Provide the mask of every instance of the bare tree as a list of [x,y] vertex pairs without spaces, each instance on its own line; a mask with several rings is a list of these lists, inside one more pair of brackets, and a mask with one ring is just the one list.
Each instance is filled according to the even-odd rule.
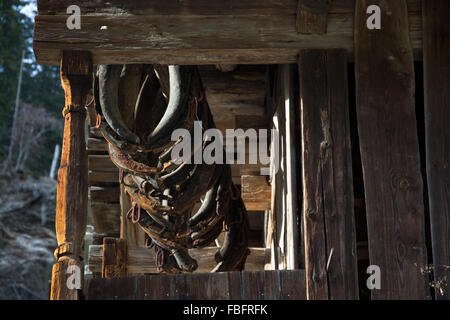
[[17,149],[17,155],[15,165],[15,170],[23,170],[26,162],[31,152],[38,147],[43,140],[44,136],[47,132],[61,130],[62,128],[62,121],[50,115],[44,108],[36,107],[26,103],[22,103],[20,107],[20,112],[16,124],[16,133],[13,138],[14,140],[14,144]]

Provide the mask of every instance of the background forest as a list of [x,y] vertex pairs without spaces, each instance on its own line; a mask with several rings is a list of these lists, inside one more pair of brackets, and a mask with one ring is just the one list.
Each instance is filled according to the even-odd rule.
[[[57,245],[54,228],[56,189],[56,180],[49,177],[55,146],[62,144],[63,120],[61,112],[64,105],[64,94],[60,83],[58,67],[37,66],[32,49],[33,20],[36,8],[36,1],[10,0],[0,0],[0,299],[48,299],[52,265],[54,261],[53,252]],[[15,108],[19,81],[21,82],[17,113]],[[23,71],[19,71],[23,60]],[[14,128],[12,122],[16,119]],[[18,81],[21,73],[22,79]]]
[[35,1],[11,0],[1,0],[0,5],[0,142],[0,163],[4,163],[7,158],[11,137],[13,118],[22,54],[25,50],[19,109],[16,125],[16,131],[13,136],[15,141],[11,160],[8,166],[8,171],[25,171],[35,176],[48,175],[50,168],[55,145],[61,143],[62,128],[63,120],[61,113],[64,102],[64,95],[60,84],[58,68],[54,67],[37,65],[32,50],[33,16],[32,11],[35,6]]

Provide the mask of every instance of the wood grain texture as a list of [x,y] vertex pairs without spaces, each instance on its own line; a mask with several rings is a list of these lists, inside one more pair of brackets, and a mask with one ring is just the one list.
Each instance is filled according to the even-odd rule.
[[326,239],[321,166],[321,144],[324,139],[322,129],[322,119],[321,114],[322,110],[327,108],[328,102],[326,51],[302,51],[299,58],[299,72],[301,111],[302,145],[302,166],[303,188],[303,212],[306,280],[308,300],[325,300],[329,298],[329,291],[327,281],[326,265],[328,253]]
[[125,277],[127,274],[126,266],[127,252],[127,244],[125,239],[105,237],[103,240],[103,246],[102,269],[102,278],[116,278]]
[[[39,12],[35,19],[34,49],[38,64],[56,64],[61,50],[91,50],[95,64],[149,63],[170,64],[232,64],[295,63],[300,49],[323,48],[344,48],[351,54],[353,50],[353,18],[354,0],[332,1],[328,11],[326,34],[298,34],[296,28],[298,0],[267,1],[251,0],[237,2],[233,1],[170,1],[162,3],[137,0],[129,1],[125,4],[118,1],[108,1],[84,2],[80,5],[82,14],[81,19],[82,28],[78,30],[68,30],[66,26],[66,8],[72,3],[66,0],[56,1],[39,0],[38,4]],[[414,49],[421,50],[421,21],[419,12],[411,11],[411,36]],[[417,0],[410,0],[415,4]]]
[[91,209],[93,221],[94,228],[96,233],[104,234],[112,236],[120,234],[120,227],[121,211],[119,203],[113,203],[97,202],[91,201]]
[[[65,106],[71,106],[72,110],[65,115],[65,122],[61,160],[58,176],[56,213],[55,223],[58,248],[55,254],[58,262],[54,265],[50,299],[79,299],[78,290],[68,290],[65,280],[67,269],[72,264],[82,266],[79,262],[82,256],[82,241],[86,230],[88,193],[88,176],[87,157],[84,131],[86,114],[84,110],[90,96],[92,67],[90,53],[77,51],[79,52],[63,52],[60,64],[62,85],[65,92]],[[68,263],[59,259],[71,259]]]
[[358,290],[355,227],[353,208],[353,187],[347,86],[346,61],[345,53],[340,50],[314,50],[301,52],[299,60],[300,93],[303,149],[302,169],[303,185],[305,256],[307,291],[308,299],[358,299]]
[[246,300],[250,299],[257,300],[274,300],[278,299],[295,300],[305,300],[304,270],[293,270],[291,271],[274,271],[207,273],[170,275],[164,274],[152,275],[115,279],[95,279],[88,281],[87,290],[87,300],[101,299],[110,300],[130,299],[145,300]]
[[[364,179],[368,229],[370,264],[379,266],[381,270],[381,290],[372,290],[372,299],[428,299],[429,295],[426,278],[419,270],[425,266],[427,253],[425,248],[423,186],[420,170],[419,148],[416,123],[414,96],[414,75],[412,50],[408,32],[407,2],[403,0],[393,1],[372,1],[362,0],[356,2],[355,35],[355,65],[357,113],[360,148]],[[382,21],[382,30],[368,30],[366,26],[366,9],[369,4],[378,4],[383,12],[389,12]]]
[[450,27],[448,20],[450,13],[450,2],[441,0],[422,1],[423,15],[424,47],[424,81],[425,103],[426,145],[427,178],[430,209],[434,270],[434,278],[436,289],[436,298],[450,300],[450,288],[449,284],[450,276],[450,164],[450,62],[449,58],[450,48]]
[[354,215],[352,159],[350,135],[350,126],[348,96],[347,62],[345,54],[342,50],[329,50],[327,56],[328,108],[322,114],[324,141],[328,142],[321,155],[323,193],[327,246],[328,278],[330,299],[358,299],[359,295],[358,290],[355,219]]
[[110,278],[106,279],[102,278],[92,279],[88,280],[86,286],[86,300],[134,300],[137,298],[138,288],[137,286],[139,278],[127,277],[129,278]]
[[[128,275],[136,275],[157,272],[155,255],[153,250],[146,249],[145,247],[129,245],[127,249],[126,267]],[[214,268],[216,264],[214,256],[218,249],[215,247],[209,247],[201,249],[190,249],[189,254],[198,261],[199,267],[195,272],[197,273],[208,272]],[[246,266],[247,269],[252,271],[263,270],[265,258],[263,248],[250,248],[251,253],[247,259]],[[91,245],[89,249],[89,270],[92,272],[101,272],[102,267],[103,249],[103,245]]]
[[247,210],[250,211],[263,211],[270,208],[271,198],[271,187],[269,184],[266,176],[241,175],[241,196]]
[[296,22],[297,32],[301,34],[322,34],[326,33],[327,29],[327,18],[329,6],[329,0],[298,0],[298,7],[297,18]]

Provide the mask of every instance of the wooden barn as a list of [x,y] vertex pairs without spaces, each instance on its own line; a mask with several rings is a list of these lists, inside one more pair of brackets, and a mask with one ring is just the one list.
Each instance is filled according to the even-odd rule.
[[[50,294],[50,299],[234,299],[338,300],[343,299],[450,299],[450,21],[450,0],[154,0],[98,0],[92,1],[38,0],[38,14],[35,19],[34,50],[38,64],[59,65],[66,98],[63,113],[66,122],[58,182],[56,223],[57,241]],[[232,160],[223,164],[189,161],[209,149],[222,136],[222,144],[211,155],[225,154]],[[200,134],[200,143],[186,134],[196,133],[198,123],[215,137]],[[177,153],[181,158],[173,159],[173,151],[182,145],[194,148]],[[175,132],[186,132],[174,138]]]

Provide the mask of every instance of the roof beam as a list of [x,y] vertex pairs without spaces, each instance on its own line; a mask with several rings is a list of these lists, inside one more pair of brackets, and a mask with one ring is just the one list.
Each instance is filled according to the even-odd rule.
[[[121,0],[100,0],[93,2],[79,1],[81,12],[81,29],[67,29],[66,22],[69,16],[66,12],[68,6],[74,4],[74,0],[60,0],[50,1],[38,0],[38,14],[35,19],[34,47],[37,63],[51,65],[58,64],[61,50],[86,50],[91,52],[94,64],[150,63],[169,64],[258,64],[295,63],[300,49],[343,48],[352,56],[353,52],[353,22],[354,0],[335,0],[329,6],[327,18],[326,34],[298,34],[296,26],[298,6],[298,0],[251,0],[231,1],[188,0],[181,2],[176,0],[156,1],[131,0],[126,2]],[[410,8],[410,35],[414,49],[420,51],[422,44],[420,11],[415,4],[419,0],[408,0],[413,4]]]

